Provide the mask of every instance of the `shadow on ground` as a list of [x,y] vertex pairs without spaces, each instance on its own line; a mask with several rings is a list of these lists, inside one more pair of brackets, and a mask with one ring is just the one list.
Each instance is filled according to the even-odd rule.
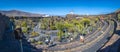
[[[118,40],[111,45],[110,45],[103,49],[96,51],[99,52],[120,52],[120,38]],[[116,30],[114,34],[117,35],[119,35],[120,36],[120,30]],[[109,39],[110,39],[110,38],[109,37]]]
[[29,41],[28,43],[26,39],[25,38],[27,37],[23,36],[24,38],[22,40],[23,45],[22,43],[23,47],[23,52],[42,52],[42,49],[37,49],[33,46],[32,46]]
[[120,50],[120,40],[119,38],[116,42],[111,45],[110,45],[105,48],[98,51],[96,52],[120,52],[119,48]]
[[120,35],[120,30],[116,30],[115,34]]
[[[101,48],[96,52],[120,52],[120,38],[117,40],[116,39],[116,43],[115,41],[112,45],[106,46],[108,47],[101,49]],[[114,26],[114,32],[112,36],[107,38],[109,39],[108,40],[110,40],[110,38],[114,35],[119,35],[120,36],[120,30],[116,30],[117,26],[117,24],[114,20],[115,23],[114,24],[115,28]]]

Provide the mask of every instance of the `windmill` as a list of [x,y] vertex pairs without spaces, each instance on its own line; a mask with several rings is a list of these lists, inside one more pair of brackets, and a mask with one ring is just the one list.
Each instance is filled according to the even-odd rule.
[[72,10],[71,9],[70,14],[74,14],[74,11]]
[[89,16],[89,13],[85,14],[88,16]]

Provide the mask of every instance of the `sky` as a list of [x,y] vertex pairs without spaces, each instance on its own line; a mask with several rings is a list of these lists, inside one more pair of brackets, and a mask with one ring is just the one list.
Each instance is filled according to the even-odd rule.
[[71,11],[75,13],[75,14],[86,15],[86,14],[91,15],[102,14],[114,12],[116,10],[120,8],[120,0],[0,0],[0,10],[18,10],[34,13],[44,14],[57,15],[65,15],[70,13]]

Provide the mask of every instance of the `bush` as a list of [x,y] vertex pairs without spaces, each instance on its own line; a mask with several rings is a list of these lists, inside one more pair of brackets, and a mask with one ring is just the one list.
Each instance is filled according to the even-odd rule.
[[98,29],[99,30],[101,30],[100,26]]
[[43,42],[39,41],[35,43],[39,45],[43,44]]
[[28,29],[27,27],[22,27],[22,31],[23,33],[27,33]]
[[24,20],[21,24],[22,27],[27,27],[27,24]]
[[50,26],[51,31],[52,30],[55,30],[58,29],[54,26]]
[[34,37],[39,35],[40,34],[34,31],[32,32],[31,33],[31,37]]

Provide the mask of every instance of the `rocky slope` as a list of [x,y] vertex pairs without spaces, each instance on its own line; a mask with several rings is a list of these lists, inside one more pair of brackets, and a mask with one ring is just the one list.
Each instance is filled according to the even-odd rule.
[[46,15],[44,14],[36,14],[27,12],[16,10],[12,10],[6,11],[0,10],[0,13],[4,14],[2,15],[11,16],[18,16],[31,17],[40,17]]
[[[9,18],[10,17],[8,17],[4,15],[0,14],[0,52],[21,52],[21,42],[19,40],[15,39],[15,36],[13,32],[14,29],[11,27],[14,26],[10,24],[12,23]],[[24,37],[24,39],[20,39],[22,40],[22,44],[23,52],[36,52],[36,49],[32,46],[31,45],[28,41],[27,43],[27,41]],[[41,51],[40,49],[39,52]]]

